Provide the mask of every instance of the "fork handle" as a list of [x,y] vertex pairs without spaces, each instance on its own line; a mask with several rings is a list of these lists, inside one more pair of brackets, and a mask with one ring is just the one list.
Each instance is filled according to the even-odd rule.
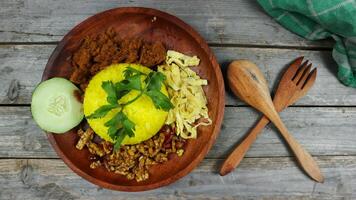
[[270,113],[266,113],[264,114],[268,114],[270,121],[274,123],[274,124],[279,130],[281,134],[288,144],[292,151],[295,155],[297,160],[300,165],[309,176],[316,181],[321,183],[325,180],[318,165],[311,155],[299,144],[289,132],[276,111],[273,109]]
[[254,127],[247,135],[243,140],[230,154],[224,162],[220,170],[220,175],[223,176],[229,173],[239,165],[241,161],[242,160],[252,144],[253,144],[257,137],[268,123],[270,122],[269,119],[264,116],[263,116]]
[[[324,178],[317,164],[310,154],[297,142],[289,132],[285,126],[281,121],[278,116],[276,121],[274,118],[274,123],[279,130],[281,134],[286,141],[295,155],[298,162],[301,166],[306,172],[311,177],[318,182],[323,182]],[[247,135],[244,139],[234,150],[228,157],[224,162],[220,170],[220,175],[223,176],[229,173],[238,166],[248,150],[253,143],[266,125],[270,122],[267,117],[263,116],[254,127]]]

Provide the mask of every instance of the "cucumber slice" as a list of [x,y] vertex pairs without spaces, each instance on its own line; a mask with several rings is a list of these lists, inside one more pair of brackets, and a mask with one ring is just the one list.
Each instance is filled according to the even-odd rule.
[[31,111],[33,117],[36,122],[43,130],[54,133],[65,133],[79,124],[83,118],[83,108],[82,104],[75,95],[76,90],[79,90],[74,84],[66,79],[62,78],[53,78],[43,82],[38,85],[32,95]]

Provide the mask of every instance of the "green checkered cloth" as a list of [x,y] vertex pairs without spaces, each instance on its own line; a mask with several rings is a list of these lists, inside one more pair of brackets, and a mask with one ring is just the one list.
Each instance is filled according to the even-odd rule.
[[287,29],[309,40],[317,40],[332,37],[336,42],[336,43],[333,49],[332,55],[338,66],[338,78],[345,85],[356,88],[356,4],[355,0],[258,0],[259,4],[263,7],[266,12]]

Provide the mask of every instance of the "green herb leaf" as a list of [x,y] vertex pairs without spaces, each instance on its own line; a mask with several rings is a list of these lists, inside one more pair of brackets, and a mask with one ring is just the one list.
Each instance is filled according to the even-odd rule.
[[126,116],[126,118],[122,123],[123,127],[125,130],[125,131],[129,137],[134,137],[135,124],[129,119]]
[[124,119],[121,113],[123,112],[118,112],[115,116],[104,124],[107,127],[115,126],[118,127],[119,125]]
[[138,90],[140,91],[141,89],[141,80],[140,75],[133,75],[115,84],[116,92],[119,93],[123,91]]
[[111,104],[117,104],[117,100],[118,100],[116,93],[116,89],[113,83],[111,82],[113,81],[106,81],[102,82],[102,87],[107,94],[107,101]]
[[126,132],[125,134],[124,129],[120,129],[117,133],[117,135],[114,145],[114,151],[117,151],[121,146],[122,141],[123,141],[126,136]]
[[118,146],[120,146],[122,141],[123,140],[122,135],[128,135],[129,137],[133,137],[134,135],[135,125],[121,110],[120,112],[116,114],[113,118],[105,123],[106,124],[104,125],[109,127],[108,131],[108,135],[115,141],[115,145]]
[[151,90],[160,90],[163,83],[163,82],[166,78],[164,74],[160,72],[150,72],[146,79],[145,78],[145,83],[148,85],[146,86],[148,91]]
[[165,110],[166,111],[174,107],[172,103],[171,103],[169,98],[161,92],[158,90],[151,90],[144,93],[147,95],[151,98],[156,108]]
[[147,87],[145,94],[151,98],[156,108],[165,110],[166,111],[174,107],[169,98],[160,91],[162,86],[163,82],[166,78],[164,74],[160,72],[151,72],[147,77],[145,80]]
[[125,133],[131,137],[135,136],[134,135],[135,125],[123,112],[119,112],[114,118],[113,122],[112,124],[116,122],[117,123],[113,125],[116,126],[122,126],[122,129],[123,127]]
[[125,79],[126,79],[134,75],[146,75],[146,74],[140,71],[129,66],[125,69],[124,74]]
[[130,92],[130,90],[117,90],[118,92],[117,93],[118,99],[120,99],[124,96]]
[[117,133],[119,129],[117,126],[110,126],[108,130],[108,134],[110,137],[110,139],[111,137],[114,141],[117,136]]
[[110,104],[108,105],[106,105],[102,106],[95,111],[95,112],[85,118],[89,119],[94,119],[104,117],[108,112],[117,107],[118,107],[118,105],[114,105]]

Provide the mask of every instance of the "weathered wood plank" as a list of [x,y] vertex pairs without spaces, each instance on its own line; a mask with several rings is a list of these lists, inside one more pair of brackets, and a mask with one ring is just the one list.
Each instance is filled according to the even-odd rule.
[[[298,50],[245,48],[215,47],[213,49],[224,71],[227,65],[231,60],[245,58],[253,60],[262,69],[271,86],[277,80],[280,73],[289,62],[296,57],[302,55],[313,62],[314,66],[318,66],[318,77],[314,86],[306,97],[297,102],[298,105],[356,105],[356,94],[355,89],[346,87],[339,82],[335,76],[336,72],[336,65],[332,60],[330,51],[310,51]],[[0,86],[0,104],[29,104],[31,101],[31,94],[36,84],[40,81],[42,73],[48,58],[56,45],[0,45]],[[243,103],[238,101],[228,92],[225,100],[227,105],[240,105]]]
[[[285,69],[292,60],[300,56],[304,56],[313,63],[313,67],[318,67],[318,73],[316,82],[307,95],[297,102],[296,105],[356,105],[356,92],[354,88],[350,88],[345,86],[340,83],[336,76],[337,72],[337,66],[333,59],[330,51],[308,51],[276,49],[241,48],[224,48],[213,48],[214,51],[218,59],[224,73],[225,73],[227,67],[230,62],[235,59],[249,59],[256,63],[264,73],[267,80],[270,86],[270,90],[275,87]],[[242,103],[238,102],[231,92],[228,92],[226,98],[226,105],[237,105]],[[229,85],[225,85],[227,89]]]
[[59,41],[62,37],[65,34],[77,24],[90,16],[102,11],[113,8],[127,6],[153,7],[170,13],[179,17],[194,27],[209,43],[221,43],[255,45],[269,45],[323,47],[331,47],[332,42],[328,41],[314,42],[305,40],[289,32],[279,25],[266,15],[255,1],[243,0],[216,1],[212,0],[185,1],[175,0],[174,1],[156,0],[141,1],[137,0],[129,0],[119,1],[113,0],[99,1],[93,0],[85,1],[85,5],[81,0],[68,1],[64,0],[2,0],[0,3],[0,42],[30,42]]
[[354,199],[356,195],[356,157],[348,156],[339,156],[335,157],[321,157],[316,158],[325,176],[325,183],[321,184],[313,182],[298,169],[292,159],[288,158],[250,158],[243,160],[239,168],[225,177],[220,177],[217,173],[217,168],[222,160],[204,160],[197,169],[187,176],[169,186],[151,191],[136,193],[118,192],[100,188],[86,181],[75,174],[60,160],[33,159],[0,160],[0,199],[4,200],[23,199],[29,199],[33,200],[42,199],[114,199],[224,199],[331,199]]
[[[355,134],[356,126],[355,122],[356,116],[356,108],[294,108],[287,109],[281,116],[283,120],[290,131],[301,144],[313,155],[356,155],[356,139]],[[36,126],[35,122],[31,119],[31,115],[28,107],[0,107],[0,157],[7,158],[21,157],[22,158],[57,158],[57,156],[50,146],[44,133]],[[258,114],[248,107],[226,107],[225,116],[221,132],[215,144],[207,156],[209,158],[225,158],[227,154],[247,132],[254,123],[258,117]],[[292,155],[288,151],[279,135],[274,128],[268,127],[255,143],[247,154],[248,157],[257,157],[288,156]]]
[[0,107],[0,150],[0,157],[33,157],[31,158],[40,157],[48,157],[52,158],[57,156],[48,141],[46,135],[35,123],[32,118],[29,107]]
[[[355,155],[356,149],[353,148],[356,141],[355,134],[356,126],[355,122],[356,116],[356,108],[308,108],[296,107],[290,108],[281,113],[281,117],[292,134],[312,155]],[[228,107],[225,112],[222,130],[217,141],[210,152],[208,156],[214,158],[224,158],[247,132],[254,124],[257,120],[259,114],[250,108],[238,108]],[[273,125],[269,125],[259,137],[247,154],[248,157],[279,156],[286,156],[291,155],[285,145],[279,134]]]
[[27,104],[31,102],[31,95],[36,85],[40,82],[43,71],[49,57],[55,46],[42,46],[34,45],[36,46],[8,45],[0,45],[0,86],[1,84],[0,93],[0,104]]

